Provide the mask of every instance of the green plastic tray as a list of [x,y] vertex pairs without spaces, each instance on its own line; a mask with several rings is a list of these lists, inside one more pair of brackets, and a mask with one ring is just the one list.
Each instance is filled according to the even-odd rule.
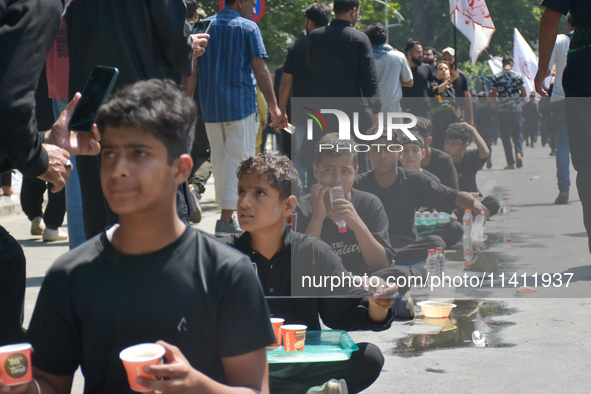
[[287,363],[322,362],[341,361],[348,360],[351,356],[352,352],[359,350],[358,346],[356,345],[346,331],[336,330],[325,330],[321,331],[315,330],[308,330],[306,333],[305,346],[303,351],[285,352],[283,346],[267,349],[268,364]]

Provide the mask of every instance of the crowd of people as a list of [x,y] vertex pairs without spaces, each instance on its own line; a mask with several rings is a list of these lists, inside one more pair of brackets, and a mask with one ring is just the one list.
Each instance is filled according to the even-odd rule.
[[[70,393],[76,368],[83,367],[86,393],[130,392],[126,372],[118,357],[120,350],[138,343],[156,342],[165,348],[165,364],[144,368],[158,379],[138,378],[137,383],[151,391],[227,393],[357,393],[369,387],[379,376],[385,360],[378,346],[361,342],[349,360],[336,362],[267,364],[266,347],[277,342],[269,317],[317,330],[323,328],[383,331],[396,319],[413,319],[415,307],[407,285],[386,285],[384,278],[426,277],[425,261],[429,249],[454,247],[463,237],[461,218],[465,210],[487,218],[499,212],[499,200],[481,194],[476,181],[478,170],[492,167],[491,149],[501,137],[509,171],[524,166],[523,140],[533,148],[540,128],[553,136],[559,192],[556,204],[569,200],[569,138],[587,230],[591,227],[588,157],[572,138],[582,145],[589,137],[588,125],[582,127],[576,105],[556,108],[564,96],[588,95],[587,85],[574,86],[577,74],[589,74],[565,63],[570,36],[540,39],[540,71],[535,88],[545,98],[549,94],[541,84],[554,65],[556,78],[547,102],[528,95],[522,77],[513,70],[513,58],[503,58],[503,71],[492,78],[490,91],[471,92],[469,76],[457,68],[455,48],[435,49],[410,40],[400,52],[387,42],[386,27],[376,22],[362,32],[354,28],[362,13],[359,0],[334,0],[332,10],[324,3],[313,3],[305,10],[302,36],[289,45],[284,65],[272,76],[265,62],[267,54],[260,29],[252,20],[257,0],[227,0],[221,12],[204,20],[210,23],[208,33],[191,34],[198,16],[196,0],[122,3],[118,0],[70,0],[14,1],[0,0],[0,11],[20,23],[0,21],[0,43],[12,56],[0,56],[0,134],[0,192],[11,196],[10,173],[15,168],[25,175],[21,191],[22,207],[31,222],[31,233],[49,241],[67,239],[60,229],[67,211],[70,251],[59,258],[47,272],[28,331],[22,329],[26,262],[21,245],[0,226],[0,296],[6,304],[0,319],[0,345],[27,341],[33,345],[34,381],[14,387],[0,384],[0,391],[12,393]],[[355,98],[356,128],[374,140],[367,150],[358,149],[362,136],[346,139],[327,129],[311,138],[304,124],[289,110],[291,98]],[[97,64],[120,69],[114,92],[99,108],[92,133],[69,132],[68,125],[88,76]],[[540,23],[552,26],[570,10],[569,31],[575,29],[573,56],[588,56],[585,37],[591,36],[591,7],[579,1],[543,0],[547,9]],[[305,276],[380,277],[378,284],[359,289],[350,284],[330,293],[298,287],[298,278]],[[216,200],[221,210],[213,238],[189,225],[201,220],[199,200],[213,172]],[[283,133],[282,154],[256,153],[264,125],[269,133]],[[416,229],[415,211],[449,212],[451,219],[445,225]],[[383,129],[387,113],[413,115],[409,129]],[[48,207],[42,212],[43,193],[49,189]],[[44,106],[50,109],[51,121],[44,119]],[[331,200],[333,187],[343,194]],[[268,113],[259,114],[263,100]],[[48,93],[38,93],[44,83]]]

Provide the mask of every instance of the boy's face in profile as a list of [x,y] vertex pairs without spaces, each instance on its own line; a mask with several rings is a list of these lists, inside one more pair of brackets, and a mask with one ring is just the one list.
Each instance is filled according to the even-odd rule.
[[351,190],[359,168],[355,166],[353,157],[349,155],[338,155],[340,156],[325,155],[319,165],[314,162],[314,175],[318,182],[328,187],[341,186],[346,197]]
[[445,152],[449,154],[453,158],[454,163],[458,163],[461,161],[465,151],[468,145],[462,144],[454,140],[447,138],[445,141]]
[[240,227],[244,230],[249,232],[258,231],[276,226],[284,226],[285,218],[291,214],[291,207],[289,204],[289,198],[281,201],[279,190],[273,188],[265,178],[255,173],[242,175],[238,181],[238,195],[237,214]]
[[152,134],[130,127],[111,128],[107,126],[102,134],[101,141],[101,183],[103,191],[111,209],[117,214],[122,215],[147,212],[174,204],[174,198],[180,178],[175,164],[169,166],[166,147]]
[[[394,171],[398,163],[400,153],[388,151],[387,146],[393,144],[385,138],[380,138],[371,145],[368,153],[368,157],[372,164],[375,172],[380,173],[388,173]],[[398,150],[400,147],[392,147],[391,150]]]
[[408,143],[403,145],[403,151],[400,155],[399,159],[404,168],[411,169],[419,170],[421,161],[424,157],[425,150],[416,144],[412,143]]

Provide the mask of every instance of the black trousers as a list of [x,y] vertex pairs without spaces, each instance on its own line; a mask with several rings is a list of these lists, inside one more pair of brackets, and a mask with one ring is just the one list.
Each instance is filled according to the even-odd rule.
[[378,347],[370,343],[358,343],[359,350],[353,353],[350,359],[345,361],[290,364],[271,364],[269,374],[270,390],[272,394],[305,394],[310,387],[319,386],[331,379],[345,379],[350,394],[358,393],[371,385],[379,376],[384,363],[384,358]]
[[[591,147],[591,111],[589,111],[591,103],[591,74],[564,74],[563,83],[567,102],[566,108],[568,135],[572,163],[577,173],[576,183],[580,199],[583,209],[583,218],[588,237],[591,235],[591,156],[589,153],[589,147]],[[589,248],[591,253],[591,238],[589,241]]]
[[522,149],[523,138],[521,124],[521,112],[498,112],[498,115],[500,127],[500,135],[502,140],[506,158],[508,166],[515,163],[515,157],[513,154],[513,146],[511,142],[513,141],[515,151],[515,155],[519,154],[523,155],[523,147]]
[[0,301],[0,342],[0,346],[13,343],[23,342],[25,337],[25,332],[22,327],[24,312],[24,301],[26,282],[26,262],[22,247],[1,225],[0,228]]
[[[54,230],[62,226],[66,210],[65,188],[56,193],[51,192],[52,184],[46,182],[38,178],[27,177],[23,177],[20,198],[23,212],[27,215],[28,219],[32,221],[35,217],[43,217],[46,227]],[[43,195],[46,189],[48,189],[48,203],[45,212],[42,211],[43,199]]]
[[409,265],[406,263],[412,263],[427,259],[428,249],[434,249],[438,247],[446,248],[446,243],[440,236],[434,235],[430,235],[426,237],[415,241],[415,240],[408,239],[408,243],[402,247],[400,240],[396,239],[395,241],[391,235],[390,241],[396,252],[395,261],[396,265]]
[[423,230],[424,231],[419,230],[419,236],[423,237],[432,236],[430,235],[441,237],[445,243],[448,248],[453,246],[460,241],[463,237],[463,228],[462,223],[458,221],[456,221],[443,225],[439,225],[434,228],[430,228]]

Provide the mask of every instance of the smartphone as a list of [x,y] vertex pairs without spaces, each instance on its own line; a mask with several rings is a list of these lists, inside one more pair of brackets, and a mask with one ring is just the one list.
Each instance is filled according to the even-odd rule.
[[207,34],[211,25],[211,20],[204,20],[206,21],[201,21],[193,23],[193,27],[192,34]]
[[82,96],[77,105],[68,126],[69,130],[79,132],[92,132],[92,126],[94,123],[99,107],[110,93],[113,87],[119,73],[117,68],[110,67],[96,66],[93,70],[82,93]]

